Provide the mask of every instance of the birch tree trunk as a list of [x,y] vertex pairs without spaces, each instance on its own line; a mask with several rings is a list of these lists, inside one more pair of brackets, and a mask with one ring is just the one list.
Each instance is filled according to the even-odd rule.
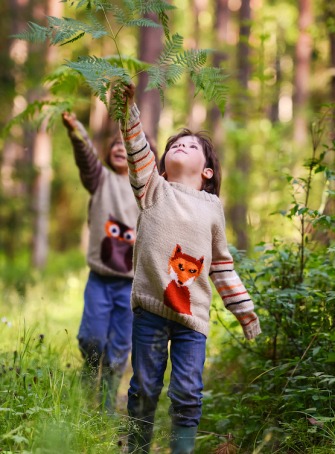
[[[33,192],[33,207],[35,214],[35,226],[33,236],[33,265],[39,268],[43,268],[47,260],[49,245],[48,237],[49,233],[49,219],[51,192],[51,184],[52,170],[51,166],[52,154],[52,147],[51,138],[46,130],[48,122],[44,121],[38,133],[35,135],[33,147],[33,163],[38,173],[34,183]],[[53,0],[48,0],[47,9],[47,15],[58,17],[62,16],[63,3]],[[46,57],[47,65],[50,67],[57,57],[57,48],[50,46],[46,48]]]

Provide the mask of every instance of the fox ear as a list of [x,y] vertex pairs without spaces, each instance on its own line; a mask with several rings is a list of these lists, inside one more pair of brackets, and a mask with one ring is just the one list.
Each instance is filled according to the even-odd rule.
[[200,258],[199,261],[202,265],[204,261],[204,256]]
[[177,244],[175,249],[175,253],[181,253],[181,247]]

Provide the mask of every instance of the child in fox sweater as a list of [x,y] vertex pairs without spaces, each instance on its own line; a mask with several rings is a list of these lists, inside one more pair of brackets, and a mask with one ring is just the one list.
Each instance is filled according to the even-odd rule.
[[171,450],[172,454],[188,454],[193,452],[198,425],[201,416],[202,374],[205,358],[206,337],[209,331],[209,312],[211,301],[211,289],[208,278],[210,276],[222,299],[226,308],[234,314],[241,324],[245,337],[250,340],[262,332],[249,295],[235,271],[232,257],[228,250],[225,232],[225,221],[222,206],[218,197],[221,181],[220,166],[209,137],[203,133],[193,133],[186,129],[168,140],[158,172],[153,154],[146,140],[139,118],[139,111],[134,103],[135,84],[124,87],[124,102],[128,96],[130,115],[127,125],[121,121],[121,129],[128,157],[129,177],[140,212],[137,227],[137,238],[134,249],[134,266],[135,272],[131,300],[134,317],[133,328],[132,359],[133,373],[128,394],[128,410],[130,415],[141,422],[142,431],[129,435],[129,452],[149,453],[154,416],[168,359],[168,341],[171,341],[170,352],[172,369],[168,395],[172,402],[169,412],[172,419]]

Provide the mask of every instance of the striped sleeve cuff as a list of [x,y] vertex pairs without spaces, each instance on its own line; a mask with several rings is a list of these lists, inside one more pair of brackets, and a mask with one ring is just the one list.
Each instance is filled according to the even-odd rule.
[[250,322],[250,325],[244,326],[242,326],[245,338],[248,340],[250,340],[254,338],[262,332],[260,326],[259,320],[256,315],[256,319],[254,321]]

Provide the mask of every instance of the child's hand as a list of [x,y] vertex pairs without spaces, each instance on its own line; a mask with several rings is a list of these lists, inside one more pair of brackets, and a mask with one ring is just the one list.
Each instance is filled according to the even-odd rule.
[[77,129],[76,126],[77,121],[76,116],[74,113],[70,114],[69,112],[65,111],[62,114],[63,123],[70,132],[71,132]]
[[[122,99],[123,103],[124,103],[123,112],[126,112],[126,105],[127,99],[128,97],[128,102],[129,110],[134,104],[134,100],[136,85],[132,82],[128,85],[123,85],[123,87],[119,89],[123,94],[124,95]],[[113,90],[113,96],[115,92],[115,90]]]

